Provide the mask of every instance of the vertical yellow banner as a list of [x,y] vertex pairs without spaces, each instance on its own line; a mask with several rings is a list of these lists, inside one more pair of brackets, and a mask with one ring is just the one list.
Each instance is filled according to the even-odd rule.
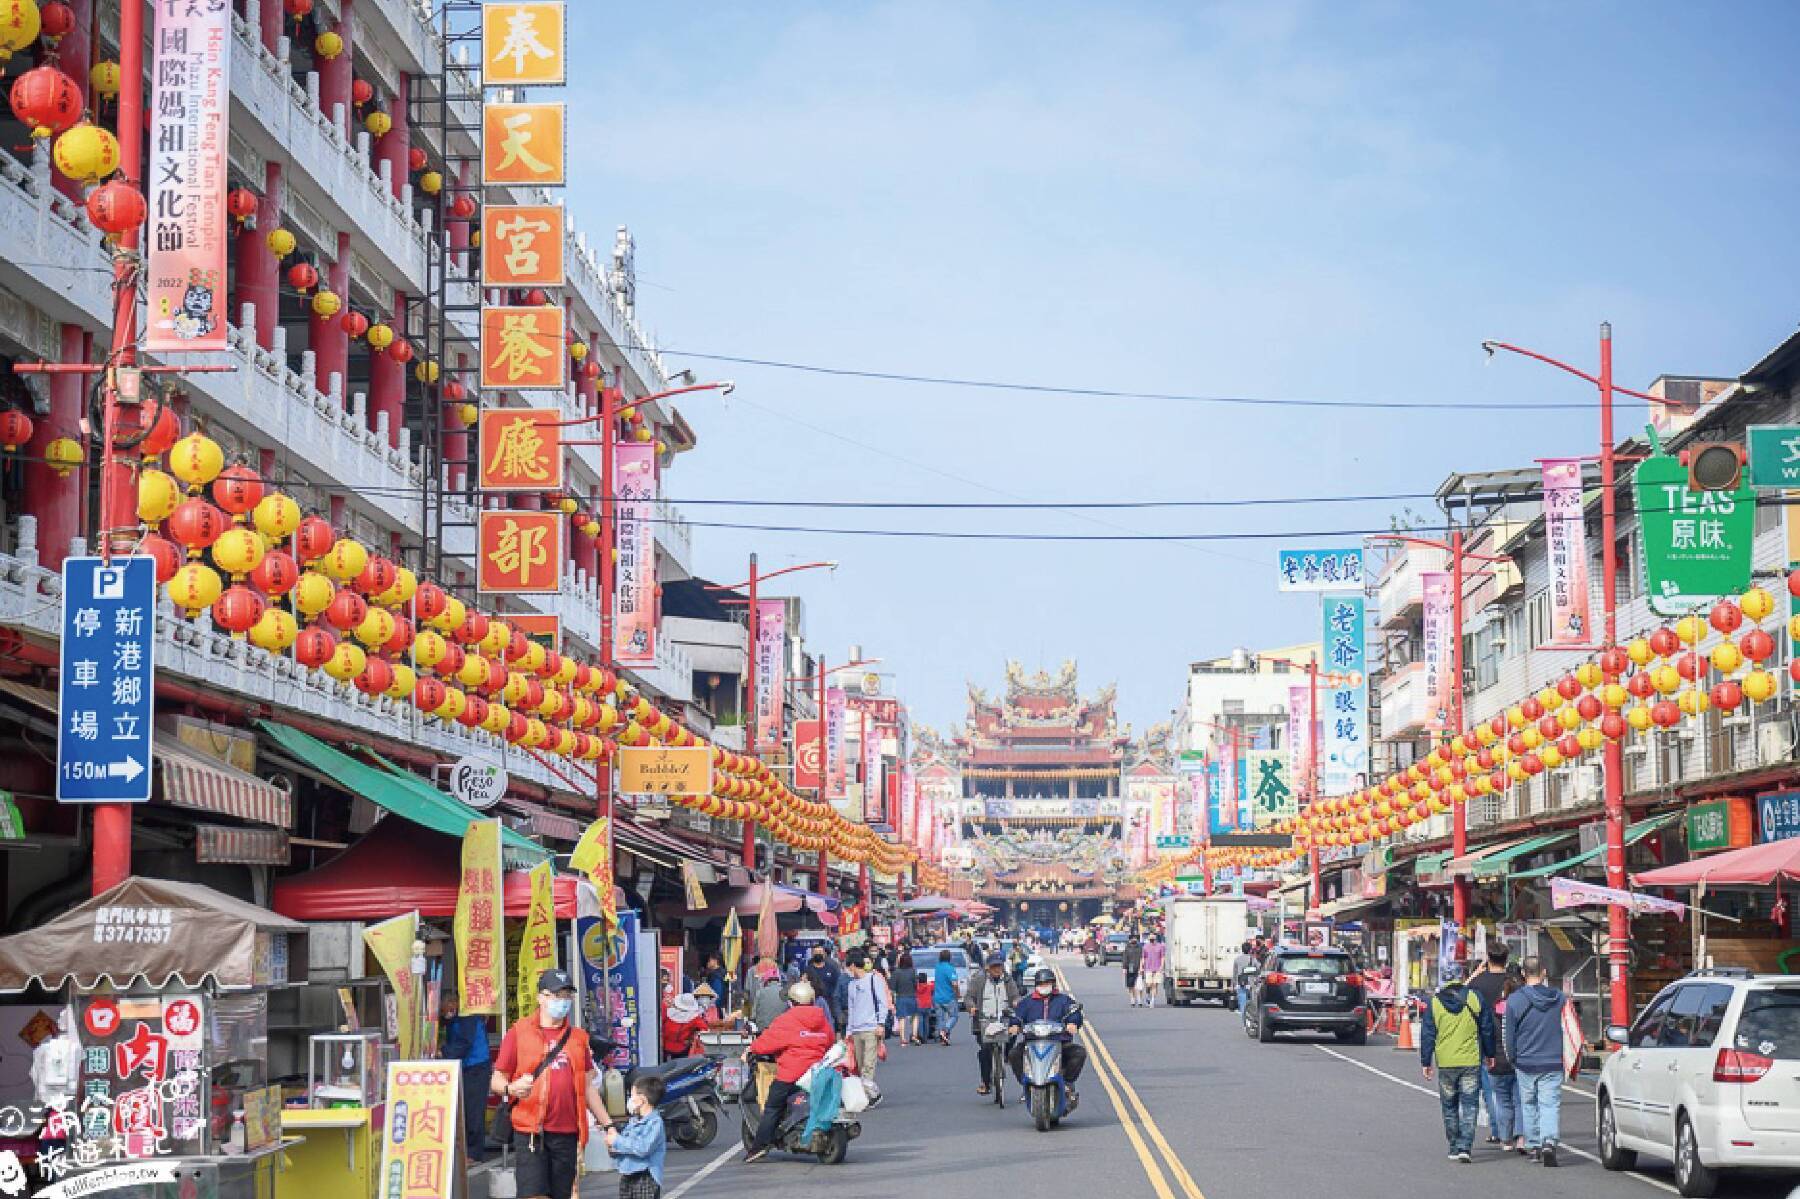
[[417,980],[411,972],[412,947],[417,937],[418,915],[414,912],[395,917],[365,929],[363,934],[365,945],[382,969],[396,997],[399,1054],[403,1058],[414,1058],[419,1054],[420,1003],[421,997]]
[[585,830],[571,854],[570,864],[571,870],[588,875],[598,894],[603,916],[609,929],[617,926],[617,909],[613,877],[610,822],[607,817],[598,818]]
[[463,1014],[501,1014],[505,986],[504,907],[499,820],[471,821],[463,840],[460,883],[453,928],[459,971],[459,995]]
[[538,978],[542,972],[556,967],[558,958],[556,949],[553,868],[548,860],[533,867],[530,872],[530,903],[518,953],[516,984],[517,1006],[521,1017],[534,1012]]

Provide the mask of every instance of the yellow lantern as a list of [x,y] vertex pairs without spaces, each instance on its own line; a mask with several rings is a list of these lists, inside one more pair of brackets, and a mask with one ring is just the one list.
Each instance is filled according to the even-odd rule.
[[558,502],[558,509],[565,515],[573,515],[578,511],[579,505],[577,501],[572,497],[564,496]]
[[1556,713],[1557,720],[1561,727],[1569,732],[1579,728],[1583,722],[1579,712],[1574,706],[1565,706]]
[[1676,622],[1675,631],[1678,638],[1683,644],[1694,645],[1704,639],[1707,634],[1708,625],[1706,620],[1696,615],[1689,615],[1682,618]]
[[328,30],[321,33],[315,38],[314,49],[316,56],[325,60],[331,60],[336,58],[344,52],[344,42],[342,36],[335,31]]
[[369,557],[368,550],[360,543],[348,537],[338,539],[320,562],[320,567],[326,574],[340,582],[348,582],[360,575],[367,565]]
[[278,227],[267,234],[265,243],[271,252],[279,259],[284,259],[289,255],[293,253],[297,246],[297,239],[291,231]]
[[1604,673],[1596,662],[1586,662],[1578,666],[1574,672],[1577,680],[1584,688],[1591,689],[1600,686],[1604,679]]
[[608,732],[619,725],[620,717],[617,708],[610,704],[601,704],[598,709],[598,721],[596,728],[602,733]]
[[387,607],[399,607],[409,602],[417,592],[418,580],[416,573],[404,566],[396,568],[395,582],[389,589],[376,597],[378,602]]
[[1592,751],[1601,747],[1605,741],[1605,736],[1599,728],[1590,725],[1583,728],[1576,734],[1577,740],[1584,750]]
[[509,671],[502,693],[506,702],[515,706],[523,704],[529,692],[530,679],[520,671]]
[[1706,711],[1711,705],[1707,692],[1698,688],[1690,688],[1680,692],[1677,697],[1677,705],[1682,713],[1689,716],[1696,716]]
[[383,608],[371,606],[364,619],[353,632],[356,639],[371,648],[377,648],[383,645],[394,636],[396,629],[396,619],[392,613]]
[[414,693],[418,679],[417,672],[405,662],[393,662],[392,667],[394,678],[392,683],[383,693],[392,699],[405,699]]
[[1630,661],[1634,664],[1641,667],[1647,664],[1655,655],[1647,639],[1643,638],[1635,638],[1626,645],[1625,650]]
[[467,606],[459,599],[451,595],[446,600],[445,608],[438,616],[429,622],[432,627],[441,631],[450,632],[460,628],[467,619]]
[[526,652],[519,661],[520,668],[530,673],[536,674],[541,671],[548,657],[548,651],[541,643],[533,641],[528,644]]
[[392,117],[387,113],[378,109],[369,112],[364,119],[364,126],[370,134],[378,138],[386,135],[393,127]]
[[531,717],[527,721],[526,732],[521,743],[527,748],[537,748],[543,745],[549,738],[548,726],[541,720]]
[[80,443],[69,437],[59,437],[49,442],[45,449],[46,462],[59,478],[66,478],[74,469],[82,464],[84,456]]
[[1743,655],[1736,645],[1729,641],[1723,641],[1710,652],[1709,659],[1713,668],[1722,674],[1729,675],[1735,672],[1743,663]]
[[560,685],[566,687],[572,684],[578,671],[578,664],[574,659],[565,656],[560,659],[559,667],[553,676],[554,681]]
[[1760,621],[1770,615],[1774,609],[1774,598],[1768,590],[1759,586],[1751,588],[1742,594],[1739,601],[1739,606],[1746,617],[1752,621]]
[[463,427],[471,427],[475,425],[479,417],[479,409],[477,405],[472,403],[464,403],[456,407],[456,414]]
[[302,518],[302,512],[297,502],[287,495],[279,493],[271,493],[264,496],[253,509],[252,520],[259,532],[274,541],[282,540],[292,535],[298,528]]
[[416,364],[414,373],[417,380],[423,384],[430,385],[437,383],[440,377],[441,369],[438,362],[430,360],[424,360]]
[[1788,626],[1788,631],[1790,638],[1796,641],[1800,641],[1800,615],[1791,616]]
[[428,629],[418,633],[413,642],[413,656],[418,665],[427,669],[434,669],[448,656],[448,645],[444,638],[436,632]]
[[212,546],[212,555],[215,563],[230,574],[236,580],[252,571],[261,563],[265,555],[264,543],[256,532],[240,526],[234,526],[219,536]]
[[376,352],[385,351],[395,341],[395,332],[391,326],[378,322],[370,326],[365,333],[365,340],[372,350]]
[[503,732],[510,723],[511,711],[502,703],[490,703],[487,714],[480,723],[480,727],[489,733],[498,734]]
[[1527,719],[1521,707],[1515,705],[1508,708],[1506,714],[1506,719],[1509,726],[1514,729],[1522,729],[1527,723]]
[[511,626],[502,620],[494,619],[489,622],[488,631],[478,644],[483,652],[496,657],[500,656],[510,644],[512,632]]
[[336,587],[327,577],[313,570],[303,571],[293,591],[295,607],[308,618],[315,617],[326,609],[335,597]]
[[312,295],[310,306],[313,314],[322,318],[328,318],[338,313],[342,307],[342,300],[336,293],[328,289],[321,288]]
[[432,713],[447,723],[456,720],[467,709],[467,698],[465,693],[458,688],[447,687],[444,700]]
[[570,357],[577,362],[584,361],[590,349],[585,342],[579,340],[570,344],[569,349]]
[[179,440],[171,447],[168,457],[170,471],[191,488],[197,489],[210,483],[224,467],[224,454],[217,442],[196,432]]
[[1777,689],[1776,677],[1768,671],[1758,669],[1746,674],[1741,684],[1745,696],[1753,701],[1762,702],[1774,697]]
[[1541,733],[1536,727],[1532,726],[1521,730],[1519,734],[1521,741],[1528,750],[1536,750],[1543,744],[1544,739]]
[[548,720],[554,720],[560,715],[567,704],[566,698],[558,690],[546,688],[542,701],[537,706],[537,714]]
[[139,474],[137,513],[141,520],[154,524],[166,519],[180,502],[182,492],[180,486],[173,477],[159,470],[145,469]]
[[110,102],[118,97],[122,84],[122,69],[117,61],[103,60],[93,64],[90,70],[90,82],[91,90],[102,99]]
[[1565,760],[1563,755],[1555,744],[1545,745],[1540,754],[1540,759],[1546,768],[1553,769],[1563,764]]
[[653,439],[654,435],[652,431],[648,425],[642,425],[633,430],[633,435],[636,440],[641,443],[648,443]]
[[1524,782],[1529,777],[1521,764],[1517,761],[1509,762],[1506,769],[1509,778],[1514,782]]
[[1644,704],[1637,704],[1628,709],[1625,715],[1628,725],[1634,730],[1640,732],[1648,731],[1653,722],[1650,708]]
[[1652,682],[1658,692],[1664,694],[1673,694],[1681,688],[1683,680],[1675,667],[1668,665],[1662,665],[1651,672]]
[[297,638],[299,627],[294,615],[282,607],[271,606],[266,608],[262,616],[248,632],[248,639],[258,647],[271,652],[280,652],[291,646]]
[[490,671],[489,660],[477,654],[467,654],[456,674],[457,680],[465,687],[473,689],[483,687],[487,684]]
[[323,669],[326,674],[341,682],[349,682],[364,671],[367,664],[367,656],[364,650],[352,641],[344,640],[337,644],[330,658],[325,662]]
[[53,162],[58,170],[70,179],[83,184],[97,183],[116,172],[120,164],[120,150],[117,140],[111,132],[90,122],[83,121],[66,130],[56,138],[52,153]]
[[216,571],[198,562],[189,562],[178,569],[166,586],[172,602],[192,616],[209,607],[217,601],[222,592],[222,582]]
[[419,180],[420,191],[428,195],[437,195],[443,190],[444,178],[440,172],[433,170],[428,170],[421,174]]
[[1629,701],[1629,692],[1623,685],[1615,683],[1605,685],[1601,690],[1599,696],[1603,704],[1608,708],[1617,710],[1624,707]]

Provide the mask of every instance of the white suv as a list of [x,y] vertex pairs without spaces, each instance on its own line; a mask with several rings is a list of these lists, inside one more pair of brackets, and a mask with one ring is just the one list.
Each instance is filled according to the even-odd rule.
[[1800,975],[1760,975],[1724,970],[1696,972],[1663,989],[1629,1029],[1609,1028],[1607,1037],[1620,1047],[1602,1067],[1596,1108],[1601,1162],[1609,1170],[1631,1169],[1639,1152],[1673,1160],[1680,1193],[1694,1198],[1713,1195],[1723,1170],[1738,1168],[1800,1172]]

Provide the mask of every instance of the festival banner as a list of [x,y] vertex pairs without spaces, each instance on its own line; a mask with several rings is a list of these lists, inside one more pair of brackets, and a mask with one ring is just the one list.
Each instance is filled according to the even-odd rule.
[[613,875],[610,821],[608,817],[600,817],[591,823],[579,839],[570,856],[570,869],[574,872],[587,875],[594,886],[599,902],[600,912],[610,925],[616,926],[618,918],[616,890]]
[[566,39],[566,7],[562,0],[487,0],[483,8],[482,37],[482,84],[487,87],[558,86],[567,83]]
[[816,719],[797,719],[794,724],[794,736],[793,759],[795,768],[794,785],[797,789],[817,791],[822,785],[823,779],[821,747],[819,743],[821,722]]
[[563,390],[567,381],[566,313],[559,305],[548,304],[529,306],[499,306],[483,308],[480,313],[479,386],[486,390]]
[[[460,1010],[465,1014],[503,1014],[506,974],[500,820],[472,820],[464,834],[461,855],[461,876],[452,929],[458,962]],[[402,1057],[412,1056],[410,1051],[402,1047]]]
[[486,408],[480,412],[477,425],[478,457],[478,489],[488,492],[513,491],[541,492],[561,490],[565,483],[559,431],[554,425],[563,418],[560,410],[540,408]]
[[[595,1044],[595,1058],[616,1069],[629,1070],[647,1059],[638,1050],[641,999],[638,978],[638,913],[627,910],[610,921],[603,915],[582,915],[577,918],[576,929],[584,993],[583,1024]],[[600,1041],[610,1041],[620,1047],[608,1052],[599,1047]],[[660,1030],[652,1005],[649,1030]]]
[[1368,721],[1366,679],[1366,604],[1362,593],[1322,596],[1324,661],[1321,669],[1337,677],[1330,689],[1321,687],[1321,697],[1318,794],[1322,796],[1342,795],[1364,784],[1368,767]]
[[1552,616],[1549,644],[1555,646],[1585,645],[1591,641],[1589,568],[1583,498],[1581,459],[1547,459],[1542,462],[1543,502],[1551,579],[1550,585]]
[[561,512],[536,510],[491,510],[478,513],[478,589],[484,593],[557,593],[560,589],[564,531],[567,519]]
[[847,777],[846,734],[847,699],[845,690],[840,687],[828,687],[825,693],[826,796],[829,800],[838,801],[845,799]]
[[783,699],[786,689],[785,668],[786,602],[779,599],[758,599],[756,643],[752,650],[756,655],[756,686],[753,734],[750,752],[754,754],[778,748],[782,742]]
[[229,93],[229,49],[234,39],[230,4],[156,4],[153,38],[155,132],[150,142],[145,288],[149,315],[142,349],[153,352],[227,349],[227,263],[233,225],[226,212]]
[[654,664],[657,621],[655,550],[653,536],[654,505],[657,492],[657,469],[655,448],[651,444],[632,441],[614,445],[614,462],[616,571],[614,592],[613,655],[616,662],[626,665]]
[[538,978],[544,971],[556,968],[558,961],[555,928],[553,865],[547,860],[537,864],[529,872],[530,902],[518,954],[515,987],[518,1014],[522,1018],[535,1011]]
[[1670,914],[1684,920],[1688,905],[1673,900],[1597,885],[1566,877],[1554,877],[1550,879],[1552,907],[1557,910],[1583,906],[1624,906],[1636,914]]
[[1453,661],[1453,576],[1448,572],[1429,572],[1420,572],[1423,602],[1423,624],[1421,662],[1423,674],[1421,709],[1425,729],[1433,732],[1450,728]]
[[1308,721],[1312,701],[1310,689],[1305,683],[1290,686],[1288,694],[1286,735],[1289,779],[1305,781],[1312,741],[1317,730],[1316,721]]
[[565,140],[566,104],[556,103],[487,103],[483,110],[482,185],[491,187],[519,185],[560,186],[566,183],[566,153]]
[[889,820],[882,791],[883,741],[888,734],[885,728],[875,723],[865,713],[860,717],[862,733],[861,747],[863,762],[862,772],[863,786],[863,820],[874,825],[885,825]]
[[[416,910],[365,928],[363,935],[364,944],[386,976],[395,1000],[398,1050],[403,1058],[418,1054],[421,999],[418,981],[411,971],[412,949],[418,930],[418,915]],[[472,1014],[465,995],[463,1010]],[[486,1011],[494,1012],[491,1002]]]
[[459,1159],[460,1132],[464,1122],[459,1110],[461,1075],[459,1062],[441,1060],[419,1061],[402,1060],[388,1063],[386,1076],[384,1130],[379,1178],[387,1182],[377,1188],[383,1199],[450,1199],[467,1189],[460,1184],[465,1167]]
[[489,288],[562,287],[566,281],[565,239],[566,233],[564,208],[550,204],[489,204],[482,208],[480,254],[482,287]]

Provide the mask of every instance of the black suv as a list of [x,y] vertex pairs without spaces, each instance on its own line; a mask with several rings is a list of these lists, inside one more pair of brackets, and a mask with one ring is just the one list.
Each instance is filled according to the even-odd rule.
[[1312,948],[1285,946],[1270,953],[1249,988],[1249,1000],[1243,1014],[1247,1034],[1264,1043],[1272,1040],[1276,1032],[1296,1030],[1330,1031],[1341,1041],[1356,1044],[1366,1043],[1366,993],[1353,956],[1339,947]]

